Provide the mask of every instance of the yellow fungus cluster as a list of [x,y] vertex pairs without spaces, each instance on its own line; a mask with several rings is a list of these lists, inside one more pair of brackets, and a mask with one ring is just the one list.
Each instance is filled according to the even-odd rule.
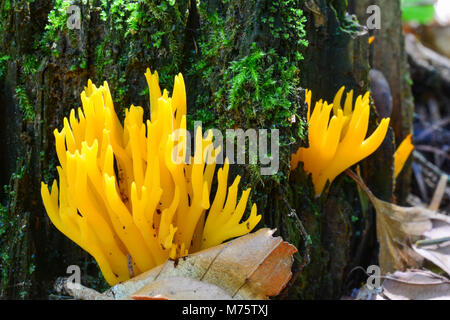
[[[353,91],[347,93],[343,110],[341,106],[341,102],[345,87],[342,87],[336,95],[332,105],[321,100],[317,102],[312,113],[310,112],[312,95],[311,91],[307,90],[305,101],[308,105],[307,120],[309,124],[308,133],[309,147],[299,149],[291,158],[291,170],[295,170],[299,162],[303,162],[305,171],[312,174],[316,197],[322,193],[328,180],[331,184],[337,176],[348,168],[370,155],[380,146],[384,139],[388,129],[390,118],[384,118],[370,137],[366,139],[370,113],[369,91],[363,96],[358,96],[353,109]],[[331,109],[333,114],[330,121]]]
[[396,179],[402,170],[409,156],[413,150],[414,149],[414,145],[412,143],[412,134],[409,134],[402,142],[397,149],[394,155],[394,175]]
[[169,258],[177,258],[192,252],[219,244],[231,238],[243,235],[251,231],[261,219],[254,204],[247,220],[240,223],[245,211],[250,190],[245,190],[237,202],[239,175],[227,190],[229,166],[228,161],[217,172],[218,187],[213,201],[210,206],[210,193],[215,170],[217,156],[221,150],[213,147],[211,131],[204,139],[201,128],[196,131],[196,149],[190,162],[176,160],[185,159],[187,147],[185,84],[181,74],[175,77],[172,98],[165,89],[161,94],[157,72],[152,73],[147,69],[146,76],[150,93],[151,120],[143,121],[144,110],[140,107],[131,106],[126,112],[123,127],[117,116],[107,82],[98,88],[91,81],[81,94],[82,108],[71,110],[69,119],[65,118],[62,131],[55,130],[56,149],[60,164],[58,168],[59,184],[54,180],[50,193],[47,184],[42,183],[41,193],[46,210],[53,224],[63,233],[95,258],[107,282],[113,285],[165,262]]

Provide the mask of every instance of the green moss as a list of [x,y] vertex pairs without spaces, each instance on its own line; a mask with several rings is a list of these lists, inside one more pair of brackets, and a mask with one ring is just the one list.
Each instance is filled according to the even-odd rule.
[[4,194],[2,198],[6,199],[6,205],[0,204],[0,298],[2,295],[2,290],[5,290],[5,285],[9,282],[9,277],[12,271],[12,266],[15,262],[11,257],[11,247],[12,245],[10,237],[14,236],[15,241],[19,241],[23,238],[24,234],[23,226],[19,223],[23,217],[20,215],[11,215],[13,211],[11,207],[17,202],[16,193],[17,181],[21,179],[25,176],[27,168],[24,159],[19,157],[17,160],[17,170],[11,175],[10,182],[8,185],[3,186],[3,190]]
[[[304,119],[306,114],[300,87],[300,64],[303,58],[302,53],[306,45],[304,26],[305,20],[298,1],[283,0],[262,3],[270,8],[258,6],[261,2],[252,1],[244,3],[218,3],[228,9],[221,8],[222,15],[203,2],[198,5],[201,23],[198,35],[195,39],[195,53],[189,61],[190,67],[187,74],[192,83],[188,83],[195,95],[189,98],[195,98],[189,109],[192,113],[188,119],[188,129],[193,129],[193,120],[202,121],[203,129],[216,128],[222,131],[232,128],[251,129],[280,129],[280,139],[280,167],[277,173],[271,176],[261,176],[260,164],[235,165],[234,172],[242,176],[242,188],[252,187],[250,204],[256,203],[264,215],[264,223],[268,226],[284,226],[280,232],[286,232],[287,240],[297,243],[299,231],[289,227],[289,221],[281,222],[285,208],[279,206],[279,201],[273,201],[279,186],[286,186],[289,175],[289,160],[294,149],[305,137],[306,122]],[[262,19],[249,19],[249,25],[240,25],[238,12],[249,10]]]
[[23,73],[25,76],[32,75],[36,72],[39,66],[39,62],[36,56],[34,55],[26,55],[24,58],[24,63],[23,61],[22,69]]
[[[271,2],[267,11],[267,16],[262,16],[261,19],[262,23],[268,27],[274,39],[289,40],[290,44],[295,44],[298,46],[294,49],[300,49],[308,44],[305,38],[306,34],[304,26],[306,19],[303,15],[303,10],[299,8],[296,0],[276,0]],[[304,58],[298,50],[292,50],[296,61],[302,60]]]
[[351,16],[347,14],[348,1],[336,0],[332,0],[330,4],[330,9],[333,10],[339,25],[339,30],[345,33],[351,33],[349,34],[355,33],[360,31],[360,26],[355,16]]
[[10,56],[8,55],[4,55],[0,56],[0,78],[1,80],[4,76],[6,72],[8,61],[10,60]]
[[2,2],[3,5],[0,12],[0,18],[1,16],[0,23],[0,30],[3,31],[4,31],[5,27],[4,27],[7,22],[7,15],[11,8],[11,0],[6,0]]
[[95,64],[97,73],[97,77],[99,80],[102,79],[103,75],[104,68],[110,64],[111,64],[115,61],[111,58],[111,50],[106,47],[107,43],[108,43],[108,39],[106,39],[96,46],[95,53]]
[[240,110],[245,115],[246,121],[246,126],[250,127],[252,123],[257,125],[257,127],[262,127],[270,122],[277,128],[292,126],[289,120],[292,115],[292,95],[296,86],[298,85],[296,75],[299,69],[293,64],[289,64],[287,57],[281,57],[272,49],[266,53],[257,47],[256,43],[253,43],[251,53],[240,60],[231,62],[230,66],[226,71],[224,75],[226,80],[225,84],[228,106],[228,110]]
[[[290,119],[298,107],[293,105],[295,100],[294,91],[298,86],[299,74],[298,63],[303,58],[299,50],[291,50],[281,53],[270,47],[266,48],[255,42],[250,45],[248,54],[236,60],[226,62],[228,66],[223,67],[223,57],[233,50],[234,38],[235,34],[226,29],[227,18],[219,17],[217,12],[209,12],[205,4],[201,2],[199,8],[202,19],[206,20],[202,26],[201,37],[197,43],[202,57],[192,65],[189,75],[198,76],[209,85],[209,90],[197,90],[204,93],[197,97],[196,103],[197,111],[193,118],[221,128],[228,128],[238,125],[242,127],[275,128],[291,127]],[[304,26],[305,19],[302,11],[293,0],[280,0],[271,2],[268,16],[262,17],[260,22],[270,28],[270,33],[274,39],[268,39],[267,42],[286,41],[297,49],[306,46]],[[215,119],[215,123],[211,123],[210,114],[213,107],[215,112],[224,115]],[[299,129],[297,134],[303,137],[303,130]],[[242,118],[246,118],[246,123],[242,123]]]
[[0,204],[0,238],[6,232],[7,216],[7,207]]
[[15,90],[15,96],[18,102],[18,104],[19,108],[22,113],[24,122],[25,121],[32,121],[34,120],[36,115],[33,104],[31,102],[27,95],[26,90],[24,86],[18,85]]
[[[306,44],[304,27],[305,19],[299,2],[292,0],[267,1],[268,8],[259,8],[258,4],[251,2],[254,7],[246,7],[245,10],[256,10],[255,16],[261,17],[260,21],[250,19],[250,24],[241,28],[232,28],[238,18],[231,13],[240,10],[239,4],[220,3],[222,7],[229,5],[226,17],[222,16],[204,2],[198,4],[201,21],[199,36],[196,40],[197,48],[195,58],[190,61],[191,67],[187,74],[191,79],[195,79],[194,91],[197,95],[194,104],[194,112],[188,123],[188,128],[193,129],[193,120],[202,121],[204,129],[213,127],[223,131],[230,128],[280,129],[280,170],[274,176],[261,176],[259,165],[245,165],[244,182],[252,185],[252,196],[254,200],[261,203],[267,199],[264,193],[273,186],[285,183],[289,175],[289,161],[291,153],[291,145],[304,139],[306,125],[304,119],[304,112],[299,91],[300,72],[299,67],[303,57],[301,53]],[[260,30],[260,40],[248,44],[242,43],[243,38],[241,32],[246,33]],[[242,54],[231,61],[228,57],[236,57],[237,50]],[[296,120],[294,125],[292,121],[294,116]],[[236,44],[242,47],[236,48]]]
[[52,52],[54,56],[58,56],[58,51],[52,49],[52,43],[58,42],[61,30],[67,29],[67,15],[66,10],[71,4],[71,0],[55,0],[53,8],[48,15],[48,22],[44,29],[45,30],[41,39],[40,40],[40,47],[49,52]]
[[[115,103],[123,109],[131,104],[144,105],[147,96],[141,94],[145,87],[139,87],[145,82],[135,82],[137,73],[141,76],[147,66],[154,70],[159,70],[161,87],[169,88],[173,83],[173,76],[181,71],[181,62],[183,58],[182,50],[186,19],[186,2],[173,3],[165,0],[147,2],[128,0],[118,0],[112,1],[102,0],[100,5],[101,11],[98,16],[104,25],[104,34],[94,44],[95,48],[94,57],[97,82],[108,80]],[[127,46],[120,45],[125,38],[127,42]],[[133,86],[129,87],[130,77],[133,82]]]

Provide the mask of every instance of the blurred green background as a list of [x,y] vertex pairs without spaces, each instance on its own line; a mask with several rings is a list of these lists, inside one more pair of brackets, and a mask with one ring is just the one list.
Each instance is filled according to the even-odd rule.
[[435,9],[434,6],[435,1],[429,0],[402,0],[402,8],[403,12],[402,17],[404,22],[416,22],[421,24],[425,24],[429,23],[433,21]]

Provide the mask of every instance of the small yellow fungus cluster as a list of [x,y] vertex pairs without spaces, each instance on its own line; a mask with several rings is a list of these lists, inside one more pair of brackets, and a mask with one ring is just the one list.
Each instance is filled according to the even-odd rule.
[[396,179],[402,170],[409,156],[413,150],[414,149],[414,145],[412,143],[412,134],[409,134],[402,142],[398,148],[397,149],[394,155],[394,175]]
[[243,235],[251,231],[261,219],[254,204],[247,220],[240,223],[245,211],[250,190],[245,190],[237,202],[239,176],[227,190],[229,166],[228,161],[217,171],[218,187],[213,201],[210,206],[210,192],[215,170],[217,156],[221,150],[213,146],[211,131],[204,139],[201,128],[196,131],[196,149],[190,162],[174,160],[174,154],[185,160],[187,146],[185,85],[181,74],[175,77],[172,98],[165,89],[161,94],[157,72],[152,73],[147,69],[146,76],[150,93],[151,120],[143,121],[144,110],[140,107],[131,106],[126,112],[123,127],[117,116],[107,82],[98,88],[91,81],[81,94],[82,108],[71,110],[69,119],[65,118],[62,131],[55,130],[56,149],[60,164],[58,168],[59,185],[54,181],[50,193],[47,184],[42,183],[41,193],[46,210],[53,224],[63,233],[95,258],[107,282],[113,285],[165,262],[169,258],[176,258],[206,248],[217,245],[231,238]]
[[[312,174],[316,197],[322,194],[328,180],[331,184],[337,176],[348,168],[370,155],[380,146],[384,139],[388,129],[390,118],[384,118],[370,137],[366,139],[370,114],[369,91],[363,96],[358,96],[353,109],[353,91],[347,93],[343,110],[341,106],[342,96],[346,88],[342,87],[336,95],[333,104],[329,104],[321,100],[317,102],[311,116],[310,112],[312,95],[311,91],[307,90],[305,101],[308,105],[307,120],[309,124],[308,134],[309,142],[309,148],[300,148],[291,158],[291,170],[295,170],[299,162],[303,162],[305,171]],[[330,121],[331,110],[333,110],[333,115]]]

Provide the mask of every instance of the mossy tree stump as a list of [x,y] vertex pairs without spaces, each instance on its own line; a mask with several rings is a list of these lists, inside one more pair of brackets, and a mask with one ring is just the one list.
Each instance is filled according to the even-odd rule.
[[[264,215],[264,225],[277,229],[284,238],[298,246],[297,264],[301,264],[305,245],[296,220],[289,214],[294,209],[312,241],[309,264],[289,291],[288,298],[338,298],[347,287],[346,277],[353,266],[376,263],[376,242],[370,229],[363,243],[360,238],[367,225],[373,227],[373,212],[361,213],[357,190],[354,184],[343,176],[335,181],[327,197],[314,199],[311,182],[300,169],[290,174],[289,169],[290,154],[306,142],[305,107],[302,87],[312,89],[315,96],[330,100],[342,84],[360,94],[369,88],[369,67],[368,34],[354,21],[346,15],[346,8],[342,1],[260,0],[200,1],[143,1],[128,5],[124,2],[111,0],[73,3],[81,8],[81,29],[68,30],[66,23],[68,2],[45,0],[1,0],[2,32],[0,67],[2,74],[0,136],[6,143],[1,159],[2,166],[1,184],[10,186],[2,196],[2,210],[0,222],[0,298],[49,298],[56,277],[64,275],[68,265],[77,264],[82,268],[82,283],[100,290],[106,286],[93,259],[55,229],[47,217],[40,198],[40,181],[51,182],[56,176],[57,157],[55,153],[53,131],[62,127],[63,116],[69,116],[69,110],[80,105],[79,95],[89,78],[96,83],[108,80],[118,114],[123,117],[123,110],[131,104],[144,106],[148,118],[148,96],[144,74],[146,67],[158,70],[163,87],[170,88],[175,74],[182,72],[186,79],[190,130],[194,120],[202,120],[204,128],[280,129],[280,168],[275,176],[261,176],[257,165],[233,166],[232,172],[243,175],[243,187],[251,185],[253,191],[250,205],[257,202],[259,212]],[[378,188],[383,188],[383,180],[390,191],[391,179],[387,178],[374,184]],[[388,150],[373,156],[388,158],[392,150]],[[370,159],[361,165],[368,170],[375,161]]]

